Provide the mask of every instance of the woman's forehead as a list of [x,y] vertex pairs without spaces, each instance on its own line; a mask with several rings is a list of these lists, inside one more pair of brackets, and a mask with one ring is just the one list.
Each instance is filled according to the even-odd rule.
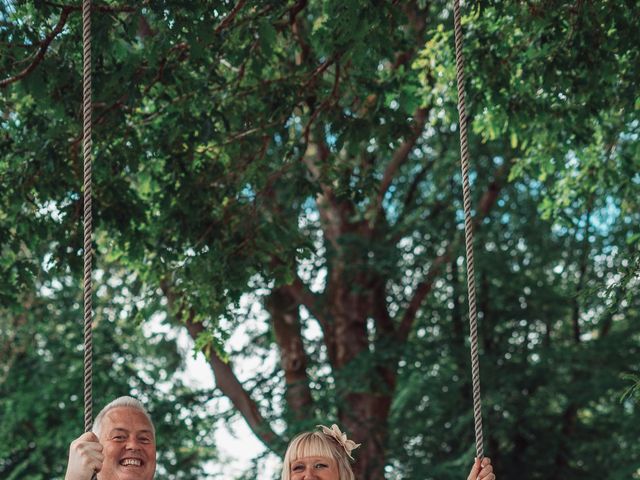
[[291,453],[291,462],[295,461],[299,459],[308,458],[325,458],[333,460],[333,453],[329,445],[324,441],[316,437],[307,437],[299,440],[293,447]]
[[307,462],[314,462],[319,461],[334,462],[335,460],[331,457],[324,456],[320,455],[312,455],[310,456],[300,457],[293,461],[303,463]]

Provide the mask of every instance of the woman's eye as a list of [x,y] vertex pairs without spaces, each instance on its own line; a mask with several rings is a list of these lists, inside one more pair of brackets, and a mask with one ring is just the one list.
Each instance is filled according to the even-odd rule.
[[316,464],[315,468],[318,469],[325,468],[329,467],[325,464],[319,463],[320,464]]
[[295,472],[304,470],[303,469],[303,466],[301,465],[296,465],[291,469]]

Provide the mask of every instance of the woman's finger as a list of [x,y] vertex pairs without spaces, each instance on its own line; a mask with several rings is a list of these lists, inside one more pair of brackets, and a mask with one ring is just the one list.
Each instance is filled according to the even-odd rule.
[[480,461],[476,458],[468,477],[467,480],[476,480],[478,479],[478,475],[480,471],[481,467]]
[[486,465],[488,466],[483,467],[480,472],[478,476],[478,480],[490,480],[496,476],[493,473],[493,469],[491,465]]

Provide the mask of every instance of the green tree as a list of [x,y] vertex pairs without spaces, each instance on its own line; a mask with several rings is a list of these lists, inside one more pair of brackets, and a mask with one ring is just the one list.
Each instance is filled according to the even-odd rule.
[[[0,309],[2,332],[0,336],[2,375],[0,383],[0,471],[2,478],[13,479],[63,478],[68,444],[82,433],[83,422],[82,359],[82,308],[79,302],[80,287],[71,276],[61,277],[54,271],[44,268],[37,277],[33,294],[24,298],[26,303],[17,310]],[[157,422],[158,472],[173,478],[189,479],[202,478],[204,460],[215,458],[216,452],[211,435],[213,417],[202,407],[213,392],[193,390],[184,385],[179,374],[183,368],[183,361],[174,340],[147,328],[143,333],[137,317],[144,312],[136,312],[136,282],[126,282],[113,270],[97,292],[94,340],[97,346],[94,357],[94,413],[118,395],[132,394],[144,400]]]
[[[94,14],[96,249],[139,283],[144,313],[168,311],[167,321],[186,329],[207,357],[219,389],[268,448],[280,454],[287,439],[300,429],[336,419],[362,445],[356,466],[360,478],[461,478],[470,465],[472,436],[465,330],[465,299],[451,11],[448,2],[302,1],[149,2],[138,8],[104,2]],[[474,167],[473,183],[488,450],[503,478],[626,478],[638,474],[637,405],[619,403],[620,373],[638,373],[638,300],[631,294],[637,285],[639,160],[638,149],[638,6],[631,2],[481,2],[467,5],[465,22]],[[2,291],[12,318],[19,317],[29,296],[38,294],[37,274],[45,263],[53,276],[64,277],[79,273],[80,97],[79,9],[46,2],[2,3],[2,136],[0,140]],[[244,352],[225,351],[226,336],[247,324],[243,294],[261,297],[266,319]],[[234,363],[247,356],[268,358],[275,351],[279,366],[242,383],[234,373]]]

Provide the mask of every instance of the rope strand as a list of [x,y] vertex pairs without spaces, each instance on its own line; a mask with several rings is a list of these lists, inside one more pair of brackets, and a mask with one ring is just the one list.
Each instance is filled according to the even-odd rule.
[[84,264],[83,292],[84,300],[84,428],[86,433],[91,430],[93,421],[92,388],[92,287],[91,279],[92,275],[92,187],[91,183],[92,171],[92,104],[91,69],[91,0],[83,0],[82,8],[83,28],[83,158],[84,162],[83,177],[84,181],[83,188]]
[[460,4],[459,0],[454,0],[454,24],[458,101],[458,106],[460,130],[461,164],[463,188],[463,196],[465,239],[467,266],[467,278],[469,311],[472,374],[473,394],[473,407],[476,445],[476,456],[480,459],[484,458],[481,406],[480,384],[478,350],[477,319],[473,249],[473,229],[472,224],[469,173],[469,155],[465,98],[464,75],[464,59],[462,49],[463,36],[461,22]]

